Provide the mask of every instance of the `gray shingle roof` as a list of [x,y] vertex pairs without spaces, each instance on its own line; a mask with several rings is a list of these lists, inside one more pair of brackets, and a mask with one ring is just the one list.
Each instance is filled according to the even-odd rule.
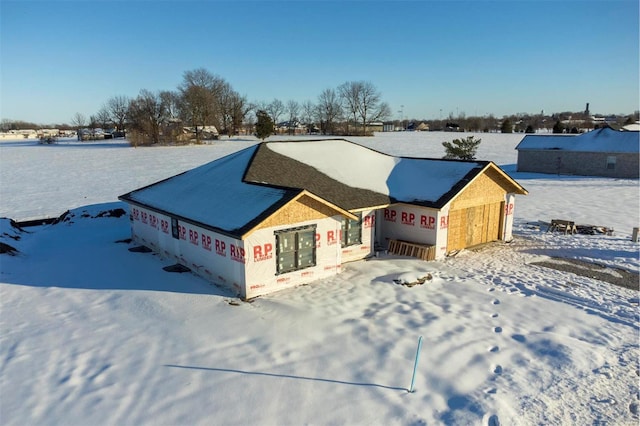
[[258,148],[244,176],[245,182],[250,182],[292,188],[302,188],[346,210],[353,210],[368,207],[391,204],[391,197],[369,190],[351,187],[346,183],[340,182],[304,163],[275,152],[268,147],[268,143],[262,143]]
[[[396,157],[344,140],[322,140],[316,141],[267,142],[260,145],[244,176],[245,181],[291,188],[303,188],[326,200],[347,210],[355,210],[401,202],[436,208],[442,207],[491,162],[485,161],[466,161],[420,158]],[[326,164],[329,157],[339,158],[337,166]]]

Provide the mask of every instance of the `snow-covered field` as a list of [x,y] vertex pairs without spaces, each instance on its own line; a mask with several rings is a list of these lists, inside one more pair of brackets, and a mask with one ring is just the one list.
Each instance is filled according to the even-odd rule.
[[[128,252],[129,223],[127,216],[93,218],[101,212],[124,207],[116,196],[257,143],[251,138],[218,141],[208,146],[133,148],[122,142],[80,143],[70,140],[46,147],[29,140],[0,142],[0,216],[21,220],[56,216],[72,208],[71,221],[17,231],[1,220],[0,241],[19,249],[19,255],[0,254],[0,423],[4,425],[203,424],[265,425],[336,424],[362,425],[485,424],[638,424],[639,356],[638,291],[533,264],[554,257],[581,259],[612,267],[605,271],[618,276],[614,266],[638,273],[640,245],[630,241],[631,229],[640,223],[639,181],[515,173],[516,147],[523,135],[477,134],[482,140],[477,158],[498,163],[531,193],[516,200],[514,242],[464,251],[439,263],[387,256],[345,265],[340,276],[245,302],[193,275],[169,273],[161,269],[170,263],[154,255]],[[467,134],[433,133],[382,133],[373,138],[349,138],[372,148],[397,155],[442,157],[442,141]],[[555,218],[615,228],[612,236],[563,235],[547,233],[536,224]],[[424,338],[413,394],[408,392],[418,337]],[[393,280],[427,276],[433,279],[413,288],[395,284]]]

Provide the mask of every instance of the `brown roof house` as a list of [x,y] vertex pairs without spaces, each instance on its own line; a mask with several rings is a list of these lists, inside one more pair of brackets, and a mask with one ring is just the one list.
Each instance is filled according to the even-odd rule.
[[539,173],[611,177],[620,178],[638,178],[640,170],[639,156],[640,150],[640,131],[620,131],[606,127],[576,136],[562,135],[526,135],[516,147],[518,153],[517,172],[535,172]]
[[207,279],[235,290],[242,298],[251,298],[340,273],[342,263],[374,256],[379,249],[429,259],[439,259],[454,251],[490,241],[511,239],[515,195],[528,192],[492,162],[397,157],[381,153],[342,139],[317,141],[263,142],[178,175],[121,196],[121,200],[129,204],[133,240],[171,258]]

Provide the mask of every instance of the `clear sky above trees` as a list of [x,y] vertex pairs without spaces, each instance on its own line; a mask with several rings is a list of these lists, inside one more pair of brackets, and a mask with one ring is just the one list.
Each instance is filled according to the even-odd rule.
[[470,115],[580,111],[589,101],[592,113],[631,113],[639,108],[638,2],[622,0],[520,1],[346,1],[233,2],[215,1],[2,1],[0,5],[0,51],[1,75],[0,118],[49,123],[69,122],[75,112],[94,114],[106,100],[116,95],[136,96],[140,90],[173,90],[180,84],[184,70],[205,68],[227,80],[237,92],[251,100],[315,100],[324,89],[336,87],[346,81],[370,81],[378,88],[396,118],[436,118],[464,113]]

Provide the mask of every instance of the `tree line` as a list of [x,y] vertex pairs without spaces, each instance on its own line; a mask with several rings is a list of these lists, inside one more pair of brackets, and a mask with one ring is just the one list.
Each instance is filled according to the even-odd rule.
[[195,140],[199,142],[212,135],[208,131],[213,125],[219,134],[233,136],[241,132],[252,133],[258,117],[267,115],[274,124],[293,133],[296,128],[303,127],[308,134],[315,131],[323,134],[362,135],[369,133],[368,124],[374,121],[384,120],[390,117],[391,110],[388,104],[382,100],[382,95],[370,81],[351,81],[343,83],[335,89],[331,88],[323,90],[314,102],[309,100],[302,103],[292,100],[285,102],[275,98],[271,101],[249,102],[246,96],[241,95],[224,79],[203,68],[184,72],[182,81],[175,90],[153,91],[142,89],[136,97],[115,96],[107,100],[97,113],[88,117],[78,112],[71,119],[72,126],[78,129],[89,127],[94,128],[113,128],[119,132],[127,132],[127,137],[135,144],[149,144]]
[[[62,130],[90,128],[115,129],[118,134],[125,134],[135,144],[189,141],[194,139],[198,142],[212,136],[211,127],[215,127],[217,135],[255,134],[258,120],[268,118],[271,124],[261,126],[261,137],[267,137],[275,131],[295,133],[302,129],[306,132],[339,135],[365,135],[371,133],[370,123],[380,121],[392,124],[395,130],[415,130],[419,124],[425,124],[429,130],[480,132],[535,132],[541,129],[556,132],[570,132],[597,127],[587,112],[566,112],[549,115],[541,114],[514,114],[498,118],[490,114],[468,117],[463,113],[436,120],[391,120],[391,108],[382,99],[382,93],[369,81],[348,81],[336,87],[323,90],[315,99],[302,102],[291,100],[285,102],[278,100],[250,102],[246,96],[240,94],[223,78],[203,68],[183,72],[181,82],[175,90],[151,91],[143,88],[136,97],[115,96],[107,100],[96,113],[88,116],[78,112],[71,118],[71,124],[59,124],[48,126]],[[0,130],[10,130],[43,127],[34,123],[2,119]],[[638,121],[638,110],[631,115],[615,116],[615,124],[624,125]]]
[[394,126],[409,130],[417,124],[425,123],[431,131],[495,132],[508,133],[534,133],[541,130],[554,133],[576,133],[586,129],[592,129],[602,126],[601,122],[594,121],[594,117],[605,119],[607,124],[611,124],[619,127],[634,123],[639,120],[639,112],[635,110],[634,114],[604,116],[599,114],[593,115],[583,112],[564,112],[547,115],[543,113],[537,114],[520,113],[508,115],[498,118],[491,114],[480,116],[467,116],[463,113],[456,116],[452,114],[443,119],[418,120],[414,119],[406,120],[394,120]]

